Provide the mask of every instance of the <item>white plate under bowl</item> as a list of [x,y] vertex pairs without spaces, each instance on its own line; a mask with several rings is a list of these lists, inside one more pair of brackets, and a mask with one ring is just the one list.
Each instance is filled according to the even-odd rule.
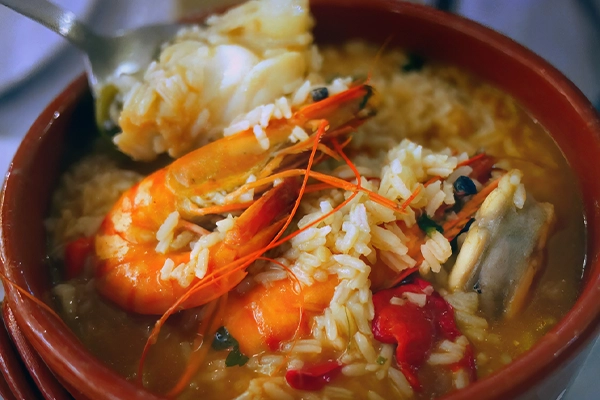
[[[34,73],[48,63],[68,42],[62,37],[43,26],[28,19],[1,5],[0,6],[0,93],[7,90]],[[84,21],[89,18],[99,0],[52,0],[52,2],[71,11]]]

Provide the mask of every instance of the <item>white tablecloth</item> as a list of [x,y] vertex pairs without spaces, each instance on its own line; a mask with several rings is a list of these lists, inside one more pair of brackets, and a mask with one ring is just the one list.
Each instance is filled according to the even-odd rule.
[[[590,19],[590,4],[598,6],[599,0],[564,1],[560,0],[492,0],[486,1],[456,0],[454,10],[481,21],[509,35],[527,45],[556,65],[572,79],[592,101],[600,103],[600,22]],[[6,170],[23,136],[35,119],[52,99],[72,80],[83,71],[82,59],[75,49],[67,47],[41,71],[8,92],[0,94],[0,175]],[[102,31],[109,31],[172,18],[171,2],[166,0],[102,0],[101,5],[92,19],[92,23]],[[562,399],[575,400],[595,400],[600,398],[600,340],[596,340],[580,373],[571,383]],[[430,4],[436,1],[423,1]]]

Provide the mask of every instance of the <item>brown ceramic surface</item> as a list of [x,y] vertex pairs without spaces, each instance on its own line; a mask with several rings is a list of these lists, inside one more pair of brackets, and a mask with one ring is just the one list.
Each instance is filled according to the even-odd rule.
[[[503,36],[462,18],[419,6],[383,0],[314,0],[312,9],[317,21],[315,33],[318,42],[335,42],[354,37],[361,37],[381,44],[392,35],[392,43],[418,52],[424,56],[449,62],[465,68],[510,93],[546,127],[561,148],[578,178],[586,212],[587,261],[582,294],[571,312],[533,348],[507,367],[459,392],[449,395],[448,399],[470,399],[510,398],[537,384],[575,355],[593,337],[600,321],[600,223],[600,120],[588,101],[567,79],[537,56]],[[65,154],[81,152],[86,142],[86,133],[93,129],[91,101],[85,78],[81,77],[72,84],[46,109],[32,127],[16,155],[5,184],[0,217],[1,227],[1,256],[6,276],[41,299],[48,300],[49,276],[45,262],[45,234],[42,222],[48,212],[50,195],[59,174],[66,162]],[[119,377],[92,357],[66,327],[10,286],[6,286],[7,299],[24,334],[43,359],[66,384],[82,392],[74,395],[98,399],[114,396],[150,399],[155,397]]]
[[34,399],[39,397],[39,393],[36,389],[11,339],[8,329],[8,322],[3,318],[0,322],[0,367],[2,372],[0,375],[0,395],[3,399],[8,400],[17,398],[22,399]]
[[47,399],[60,400],[68,400],[72,398],[66,390],[43,361],[40,356],[31,346],[22,333],[17,323],[13,312],[8,305],[8,303],[4,303],[2,309],[2,314],[5,326],[15,347],[17,348],[21,359],[25,365],[32,379],[42,396]]

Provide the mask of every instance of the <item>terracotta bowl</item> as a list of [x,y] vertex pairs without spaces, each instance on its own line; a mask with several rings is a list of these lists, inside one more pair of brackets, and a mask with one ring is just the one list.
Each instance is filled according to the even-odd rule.
[[[595,336],[600,322],[600,232],[600,120],[593,108],[578,89],[554,68],[539,57],[511,40],[473,22],[425,7],[384,0],[315,0],[312,9],[317,21],[315,33],[318,42],[337,42],[350,38],[360,37],[380,44],[393,34],[392,43],[417,52],[429,58],[443,60],[469,70],[514,96],[549,131],[564,153],[575,173],[584,201],[587,235],[587,262],[581,295],[573,308],[559,324],[530,350],[508,366],[462,390],[449,395],[447,399],[503,399],[529,395],[555,378]],[[90,137],[85,134],[94,130],[91,96],[85,78],[80,76],[39,117],[26,136],[14,159],[7,176],[1,203],[1,248],[2,272],[13,282],[39,298],[49,302],[50,277],[46,261],[46,237],[43,222],[48,213],[51,194],[56,185],[59,174],[69,162],[71,155],[84,152]],[[6,298],[25,337],[74,396],[97,399],[119,398],[150,399],[156,397],[120,377],[92,356],[69,330],[36,304],[26,298],[11,285],[5,284]]]

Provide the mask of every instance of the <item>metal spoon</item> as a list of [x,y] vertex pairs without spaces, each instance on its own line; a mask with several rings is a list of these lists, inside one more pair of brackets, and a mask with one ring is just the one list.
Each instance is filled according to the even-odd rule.
[[161,44],[169,40],[182,26],[178,24],[148,25],[128,32],[120,32],[114,36],[103,36],[96,33],[78,19],[72,12],[65,10],[46,0],[0,0],[1,4],[47,27],[65,38],[85,53],[86,69],[89,82],[95,96],[103,85],[109,78],[127,74],[142,73],[155,57]]

